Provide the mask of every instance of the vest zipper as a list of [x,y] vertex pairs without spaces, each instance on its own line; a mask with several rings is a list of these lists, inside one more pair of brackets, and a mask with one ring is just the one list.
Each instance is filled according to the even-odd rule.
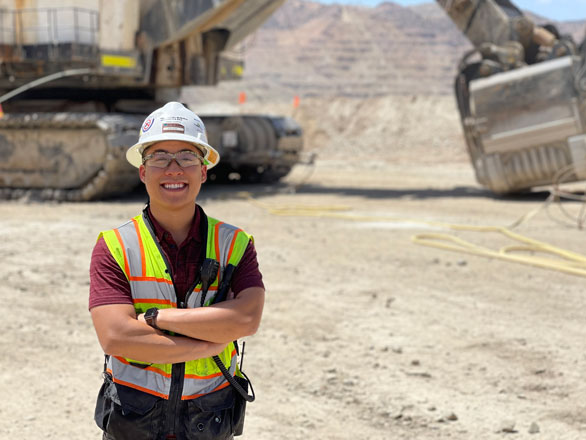
[[[172,364],[171,383],[165,425],[165,435],[175,435],[175,424],[177,416],[177,407],[181,399],[183,391],[185,370],[185,362],[182,363]],[[143,210],[143,217],[148,229],[156,244],[165,264],[174,287],[178,308],[186,308],[188,297],[193,291],[201,279],[198,273],[198,278],[193,286],[186,294],[184,301],[179,303],[173,276],[167,255],[162,248],[156,235],[147,211],[148,207]],[[200,234],[202,241],[202,261],[206,254],[208,226],[207,217],[201,208],[197,206],[195,208],[200,210]]]
[[171,384],[166,419],[166,429],[165,433],[168,435],[175,435],[175,424],[177,416],[177,408],[178,404],[181,399],[184,381],[185,363],[172,364]]
[[[178,363],[172,364],[171,382],[167,410],[164,427],[166,435],[174,435],[177,413],[177,407],[182,395],[184,383],[185,363]],[[162,257],[168,274],[171,279],[175,292],[178,308],[185,308],[186,300],[183,304],[179,302],[168,257],[162,248],[159,241],[154,232],[154,229],[145,208],[144,219]]]

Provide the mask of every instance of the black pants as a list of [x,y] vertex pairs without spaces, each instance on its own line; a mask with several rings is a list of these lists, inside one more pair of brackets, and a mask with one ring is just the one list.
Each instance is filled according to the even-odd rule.
[[98,396],[95,414],[95,421],[104,432],[103,440],[166,440],[167,436],[172,432],[176,440],[232,440],[235,434],[241,434],[245,406],[244,401],[236,391],[230,386],[192,400],[179,401],[173,413],[169,412],[169,401],[162,399],[151,401],[148,406],[139,407],[136,400],[124,402],[124,390],[117,391],[117,386],[107,376]]
[[[102,440],[116,440],[115,438],[111,436],[104,432]],[[225,440],[232,440],[235,438],[232,436]],[[167,439],[172,440],[170,439],[174,439],[177,437],[167,437]],[[138,438],[137,440],[139,440]]]

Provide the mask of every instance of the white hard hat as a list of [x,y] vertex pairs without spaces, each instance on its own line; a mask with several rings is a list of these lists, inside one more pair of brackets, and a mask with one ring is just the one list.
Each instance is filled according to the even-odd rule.
[[151,113],[145,120],[140,130],[139,141],[127,150],[126,157],[129,162],[134,166],[138,168],[142,163],[142,153],[149,146],[160,141],[173,140],[184,141],[199,147],[204,155],[204,165],[207,165],[208,169],[216,165],[220,159],[219,153],[207,143],[207,138],[204,124],[198,116],[178,102],[170,102]]

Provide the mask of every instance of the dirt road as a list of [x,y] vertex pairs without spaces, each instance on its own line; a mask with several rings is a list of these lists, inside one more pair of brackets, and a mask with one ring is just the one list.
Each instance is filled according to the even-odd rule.
[[[259,399],[249,407],[243,439],[535,439],[577,439],[586,437],[585,279],[563,273],[420,246],[411,242],[413,235],[433,228],[419,221],[506,225],[543,203],[545,193],[520,198],[498,199],[476,186],[468,162],[366,161],[357,166],[343,158],[319,162],[310,176],[300,167],[279,187],[206,187],[199,202],[209,214],[245,228],[255,238],[268,295],[260,333],[248,339],[244,369],[253,381]],[[0,438],[88,439],[101,437],[92,420],[94,402],[101,380],[102,355],[87,310],[89,256],[98,231],[119,225],[142,208],[142,198],[135,196],[119,201],[71,204],[0,202],[2,333],[0,340]],[[584,232],[558,223],[541,211],[516,231],[575,252],[585,252]],[[299,208],[338,208],[339,218],[302,215],[281,217],[266,210],[286,206]],[[464,234],[467,238],[498,248],[504,241],[489,234]],[[248,190],[252,200],[233,191]],[[567,209],[579,209],[578,204],[566,203]]]

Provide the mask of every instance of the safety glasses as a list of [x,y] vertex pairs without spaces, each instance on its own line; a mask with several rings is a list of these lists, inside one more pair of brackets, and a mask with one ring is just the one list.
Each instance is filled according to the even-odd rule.
[[172,160],[175,160],[181,168],[185,168],[195,166],[203,163],[203,157],[195,152],[188,150],[184,150],[176,153],[170,153],[162,151],[158,151],[143,157],[143,164],[149,166],[157,168],[165,168],[169,166]]

